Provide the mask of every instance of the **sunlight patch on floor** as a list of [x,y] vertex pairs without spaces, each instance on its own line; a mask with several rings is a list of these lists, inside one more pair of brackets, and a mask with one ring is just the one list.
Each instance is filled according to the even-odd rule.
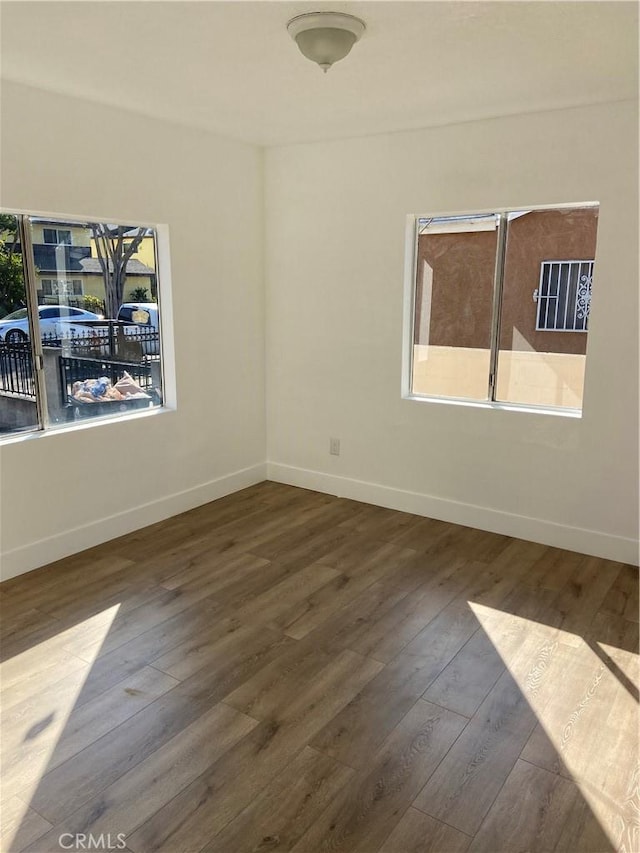
[[622,774],[618,768],[628,765],[629,750],[638,747],[638,703],[628,684],[638,684],[638,655],[600,642],[592,647],[581,636],[528,619],[469,602],[478,620],[535,714],[538,723],[522,753],[522,758],[550,772],[558,773],[574,782],[615,848],[621,851],[635,851],[640,833],[640,773]]
[[[11,817],[9,824],[3,827],[2,848],[9,850],[21,825],[34,815],[28,808],[32,796],[45,773],[93,665],[118,613],[119,605],[115,605],[5,661],[0,667],[0,681],[3,711],[0,717],[3,733],[0,749],[0,762],[2,777],[2,811]],[[68,649],[77,639],[91,635],[93,655],[91,660],[74,656]]]

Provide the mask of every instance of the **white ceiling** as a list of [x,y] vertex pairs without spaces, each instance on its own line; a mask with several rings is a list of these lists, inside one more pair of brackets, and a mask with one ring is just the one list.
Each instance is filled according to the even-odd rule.
[[[482,2],[384,2],[241,2],[195,1],[60,2],[56,0],[4,2],[0,6],[2,29],[2,75],[8,79],[133,110],[266,145],[371,134],[637,97],[638,9],[637,2]],[[368,29],[351,54],[326,74],[300,55],[284,26],[297,13],[335,8],[363,17]]]

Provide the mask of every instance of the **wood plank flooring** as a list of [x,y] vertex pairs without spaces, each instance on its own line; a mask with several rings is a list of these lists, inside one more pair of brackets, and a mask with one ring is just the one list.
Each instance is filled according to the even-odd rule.
[[125,853],[268,853],[514,853],[534,851],[565,853],[640,852],[640,773],[638,762],[638,570],[633,567],[282,485],[266,482],[0,585],[2,666],[0,672],[2,785],[0,791],[1,846],[8,853],[111,848],[127,843]]

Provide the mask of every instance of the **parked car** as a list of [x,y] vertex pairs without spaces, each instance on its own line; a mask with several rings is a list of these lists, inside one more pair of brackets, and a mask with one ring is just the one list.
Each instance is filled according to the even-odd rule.
[[[86,329],[85,321],[99,321],[103,319],[101,315],[82,309],[60,305],[39,305],[38,312],[40,331],[41,335],[49,334],[57,337],[75,334],[84,334]],[[0,319],[0,340],[9,343],[23,342],[29,339],[29,330],[27,308],[22,308]]]
[[157,331],[159,328],[158,311],[158,307],[157,303],[123,303],[118,312],[117,320],[133,323],[141,326],[152,327]]
[[138,340],[141,345],[142,352],[146,355],[159,355],[160,351],[159,328],[159,315],[157,303],[123,303],[118,311],[117,320],[125,324],[125,335],[133,341]]

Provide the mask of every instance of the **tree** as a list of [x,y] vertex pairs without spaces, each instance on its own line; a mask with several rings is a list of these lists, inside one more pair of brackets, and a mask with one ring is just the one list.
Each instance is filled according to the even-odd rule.
[[100,223],[89,223],[96,248],[97,256],[101,269],[105,286],[105,301],[107,317],[115,318],[122,303],[126,278],[126,268],[129,261],[138,249],[147,229],[143,227],[136,229],[132,235],[132,229],[127,226],[112,226]]
[[18,250],[19,242],[16,217],[8,214],[0,214],[0,316],[4,316],[19,308],[25,307],[26,303],[24,277],[21,252]]

